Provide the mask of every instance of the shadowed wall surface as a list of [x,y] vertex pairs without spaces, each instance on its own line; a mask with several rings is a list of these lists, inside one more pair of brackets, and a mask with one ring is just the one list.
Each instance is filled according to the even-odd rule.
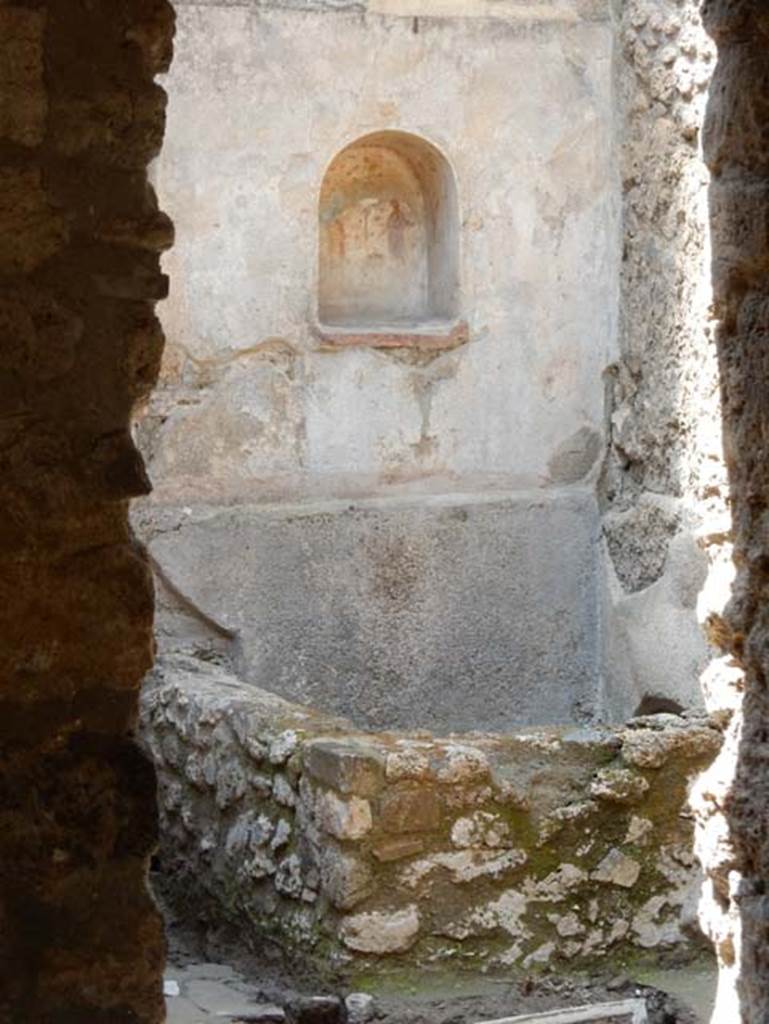
[[146,560],[128,527],[128,499],[149,490],[143,466],[128,432],[132,406],[154,384],[163,338],[152,307],[167,292],[157,253],[171,242],[172,230],[146,181],[145,167],[161,146],[166,96],[152,78],[170,62],[174,12],[165,0],[51,0],[0,4],[0,700],[0,1021],[19,1024],[155,1024],[163,1018],[161,980],[164,949],[161,918],[146,887],[147,860],[156,840],[155,772],[132,739],[140,681],[152,662],[152,583]]
[[734,714],[722,756],[701,792],[713,815],[700,840],[709,881],[706,922],[717,949],[722,970],[720,1018],[755,1024],[769,1020],[769,899],[766,889],[769,872],[769,691],[769,553],[768,549],[769,463],[766,449],[769,431],[769,8],[760,0],[737,2],[710,0],[703,5],[703,19],[720,50],[704,130],[705,155],[712,174],[710,205],[713,246],[713,286],[722,397],[725,454],[730,476],[733,535],[737,577],[725,618],[711,622],[711,631],[736,668],[744,672],[744,698]]

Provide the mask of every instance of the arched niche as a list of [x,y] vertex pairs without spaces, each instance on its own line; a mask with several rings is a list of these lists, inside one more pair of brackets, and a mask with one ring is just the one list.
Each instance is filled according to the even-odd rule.
[[398,131],[381,131],[362,137],[340,151],[329,166],[322,183],[319,206],[319,278],[318,315],[321,325],[370,332],[404,332],[453,321],[459,313],[458,248],[458,217],[456,187],[450,164],[435,146],[415,135]]

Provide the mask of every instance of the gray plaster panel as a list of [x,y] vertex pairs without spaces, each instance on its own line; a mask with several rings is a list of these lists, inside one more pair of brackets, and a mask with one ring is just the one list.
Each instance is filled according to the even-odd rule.
[[152,555],[172,585],[209,617],[237,635],[243,677],[284,697],[348,716],[368,727],[505,730],[515,725],[569,722],[592,714],[597,672],[596,557],[596,507],[590,495],[576,491],[481,500],[465,496],[408,502],[370,502],[355,506],[238,507],[208,514],[192,512],[179,528],[157,536],[151,544]]

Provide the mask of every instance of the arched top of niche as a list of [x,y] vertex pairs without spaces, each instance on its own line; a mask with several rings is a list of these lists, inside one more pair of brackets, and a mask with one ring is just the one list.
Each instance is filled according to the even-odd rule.
[[318,318],[323,339],[334,344],[366,344],[384,347],[398,346],[449,347],[466,340],[466,326],[459,322],[459,221],[456,182],[449,161],[433,144],[414,134],[388,129],[366,135],[342,148],[328,166],[319,193]]

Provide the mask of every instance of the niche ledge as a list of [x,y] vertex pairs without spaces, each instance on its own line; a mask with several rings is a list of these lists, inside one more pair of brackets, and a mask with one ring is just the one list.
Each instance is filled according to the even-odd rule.
[[448,350],[463,346],[469,338],[467,321],[436,321],[432,322],[398,325],[345,326],[317,324],[313,330],[320,343],[320,349],[328,351],[351,347],[388,348],[405,348],[426,351]]

